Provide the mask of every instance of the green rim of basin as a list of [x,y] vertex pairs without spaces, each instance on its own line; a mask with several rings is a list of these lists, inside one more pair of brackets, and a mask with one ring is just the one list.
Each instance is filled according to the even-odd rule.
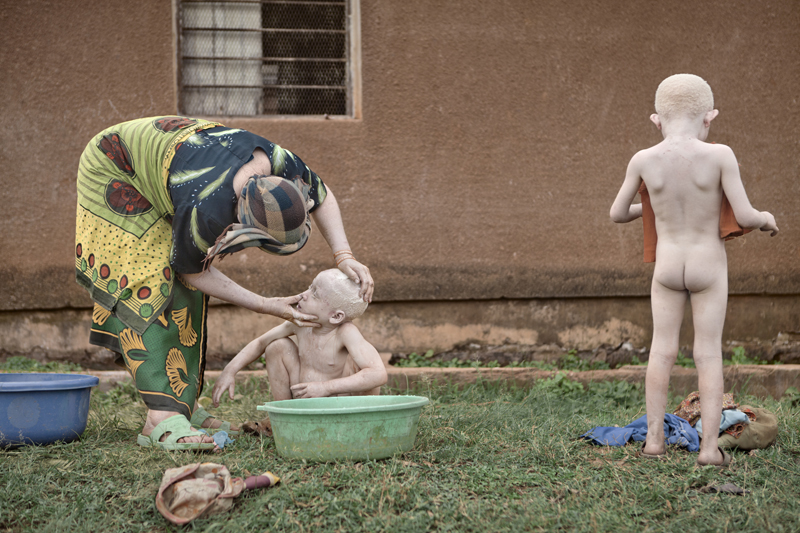
[[266,411],[270,413],[300,415],[344,414],[389,411],[418,408],[430,402],[427,397],[413,396],[348,396],[346,397],[337,397],[296,399],[268,402],[256,408],[259,410]]

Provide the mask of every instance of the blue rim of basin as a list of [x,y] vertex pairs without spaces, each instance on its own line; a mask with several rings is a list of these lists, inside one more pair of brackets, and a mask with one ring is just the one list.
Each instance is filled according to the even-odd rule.
[[[301,415],[346,414],[389,411],[417,408],[426,405],[429,401],[428,397],[412,396],[373,396],[377,398],[401,398],[408,401],[381,405],[366,405],[335,407],[312,408],[292,407],[302,405],[302,403],[315,403],[323,398],[296,399],[268,402],[256,408],[259,410],[267,411],[271,413]],[[338,397],[337,399],[356,398],[363,400],[365,396]]]
[[19,392],[54,391],[80,389],[97,386],[99,382],[99,378],[95,376],[78,374],[38,373],[0,373],[0,392]]

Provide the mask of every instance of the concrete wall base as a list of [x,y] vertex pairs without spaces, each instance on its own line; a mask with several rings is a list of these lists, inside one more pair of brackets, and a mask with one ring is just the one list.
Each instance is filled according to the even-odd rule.
[[[603,344],[617,345],[628,341],[637,348],[649,346],[652,326],[649,297],[627,297],[622,298],[596,298],[375,303],[357,322],[364,335],[381,352],[446,351],[467,340],[489,345],[507,343],[530,345],[555,344],[566,349],[591,350]],[[0,313],[0,358],[11,355],[25,355],[42,360],[70,360],[88,368],[112,368],[114,355],[89,344],[90,310],[54,310],[50,311],[12,311]],[[725,341],[770,342],[781,333],[800,329],[800,296],[733,296],[729,300],[724,336]],[[209,336],[208,344],[209,368],[219,368],[251,340],[281,321],[277,318],[260,315],[230,305],[211,305],[208,322]],[[687,306],[681,337],[681,346],[691,346],[692,338],[691,312]]]

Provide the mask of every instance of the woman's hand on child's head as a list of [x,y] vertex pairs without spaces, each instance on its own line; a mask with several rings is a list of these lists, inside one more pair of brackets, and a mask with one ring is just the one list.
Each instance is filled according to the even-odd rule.
[[302,383],[291,386],[292,397],[296,399],[299,398],[307,398],[326,397],[330,395],[330,394],[324,382],[309,382],[307,383]]
[[359,296],[366,302],[371,303],[374,287],[374,282],[368,268],[354,259],[347,259],[340,262],[338,268],[348,276],[352,280],[360,286]]

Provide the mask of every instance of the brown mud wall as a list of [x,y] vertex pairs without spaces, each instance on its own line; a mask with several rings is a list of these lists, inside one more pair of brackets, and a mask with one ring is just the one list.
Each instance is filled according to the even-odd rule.
[[[730,145],[738,156],[745,185],[754,206],[773,211],[783,232],[775,240],[757,232],[728,243],[731,299],[726,339],[773,339],[782,331],[799,330],[800,128],[800,61],[800,4],[796,0],[677,2],[529,0],[434,2],[426,0],[361,1],[362,108],[359,120],[223,118],[227,125],[250,129],[301,155],[336,191],[354,253],[370,267],[376,281],[375,304],[364,326],[372,340],[389,350],[444,346],[476,337],[492,341],[598,344],[615,337],[646,345],[650,329],[647,298],[652,266],[641,263],[641,224],[614,225],[607,214],[632,154],[660,140],[649,120],[656,85],[669,74],[692,71],[710,81],[721,114],[714,122],[709,140]],[[177,113],[173,4],[162,0],[98,3],[33,1],[5,2],[0,13],[0,116],[0,205],[0,310],[11,331],[24,331],[28,323],[44,320],[44,338],[26,343],[58,347],[79,344],[86,330],[72,325],[92,304],[73,279],[75,180],[78,158],[90,136],[109,125],[136,117]],[[330,254],[317,231],[304,251],[285,259],[244,251],[218,266],[245,286],[266,295],[288,295],[304,290],[318,270],[332,266]],[[212,331],[212,346],[227,354],[244,340],[221,330],[227,326],[247,337],[270,321],[225,310],[227,318]],[[11,353],[19,343],[13,334],[3,332],[0,347]]]

